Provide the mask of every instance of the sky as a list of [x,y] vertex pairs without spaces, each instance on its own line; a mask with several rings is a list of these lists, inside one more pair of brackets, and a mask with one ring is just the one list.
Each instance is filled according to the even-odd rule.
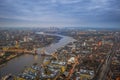
[[0,0],[0,27],[98,27],[115,28],[119,28],[120,26],[120,0]]

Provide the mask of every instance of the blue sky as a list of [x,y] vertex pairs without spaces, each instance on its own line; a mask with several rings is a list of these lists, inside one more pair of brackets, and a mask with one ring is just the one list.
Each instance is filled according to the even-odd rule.
[[111,27],[120,27],[120,0],[0,0],[0,27],[5,27],[3,26],[12,27],[49,27],[51,26],[60,27],[58,26],[63,27],[68,26],[73,27],[71,26],[80,27]]

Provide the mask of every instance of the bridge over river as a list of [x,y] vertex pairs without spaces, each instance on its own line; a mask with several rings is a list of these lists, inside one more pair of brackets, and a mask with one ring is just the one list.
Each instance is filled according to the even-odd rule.
[[[21,72],[25,69],[25,66],[29,66],[35,63],[41,64],[43,61],[44,57],[43,57],[40,55],[35,55],[35,56],[27,54],[24,54],[24,55],[17,57],[11,60],[4,65],[0,68],[0,78],[5,75],[10,74],[8,73],[14,74],[15,74],[15,75],[20,73]],[[50,34],[46,33],[43,35],[51,35],[63,37],[59,40],[59,42],[51,44],[51,45],[41,48],[37,49],[37,53],[40,53],[42,51],[40,50],[44,48],[46,53],[48,54],[52,53],[57,50],[57,49],[62,47],[71,42],[74,42],[76,40],[71,37],[61,35],[55,34]],[[38,31],[37,34],[40,34]]]

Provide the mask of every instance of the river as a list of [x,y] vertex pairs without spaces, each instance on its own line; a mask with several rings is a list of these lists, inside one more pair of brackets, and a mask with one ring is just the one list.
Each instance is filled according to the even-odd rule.
[[[43,60],[43,59],[44,58],[39,55],[34,55],[24,54],[24,55],[17,57],[7,62],[4,66],[0,68],[0,79],[3,75],[4,76],[10,73],[15,75],[20,73],[21,72],[25,69],[25,66],[30,66],[35,63],[41,64]],[[63,37],[56,43],[54,43],[48,46],[44,47],[47,53],[49,53],[49,54],[57,50],[57,49],[62,47],[66,45],[71,42],[74,42],[76,40],[71,37],[61,35],[55,34],[50,34],[46,33],[46,35],[53,35]],[[41,48],[40,49],[39,47],[38,52],[40,52]],[[38,32],[37,34],[39,34]]]

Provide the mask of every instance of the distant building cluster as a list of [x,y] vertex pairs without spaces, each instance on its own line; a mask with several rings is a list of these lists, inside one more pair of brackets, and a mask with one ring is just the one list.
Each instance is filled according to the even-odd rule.
[[33,54],[37,52],[36,50],[39,48],[43,47],[47,45],[51,45],[49,44],[59,41],[61,38],[57,36],[53,36],[41,34],[37,34],[35,31],[31,30],[23,30],[25,29],[21,30],[22,29],[18,30],[20,29],[11,30],[7,29],[3,29],[1,30],[0,31],[0,64],[2,64],[17,56],[19,56],[23,54],[24,53],[28,53]]
[[[42,64],[38,64],[36,63],[31,66],[26,67],[24,71],[21,73],[17,75],[10,75],[12,79],[19,80],[104,80],[120,80],[120,36],[120,32],[104,31],[97,31],[93,30],[85,31],[80,31],[76,30],[72,31],[71,30],[69,31],[61,32],[62,34],[67,35],[72,37],[77,40],[75,41],[70,43],[65,46],[58,49],[55,52],[48,55],[44,53],[45,55],[42,54],[40,55],[44,57],[43,63]],[[47,42],[46,40],[52,39],[48,36],[40,35],[36,35],[31,37],[27,35],[23,37],[23,42],[28,42],[32,40],[34,40],[34,42],[37,42],[39,40]],[[3,53],[0,54],[3,55]]]

